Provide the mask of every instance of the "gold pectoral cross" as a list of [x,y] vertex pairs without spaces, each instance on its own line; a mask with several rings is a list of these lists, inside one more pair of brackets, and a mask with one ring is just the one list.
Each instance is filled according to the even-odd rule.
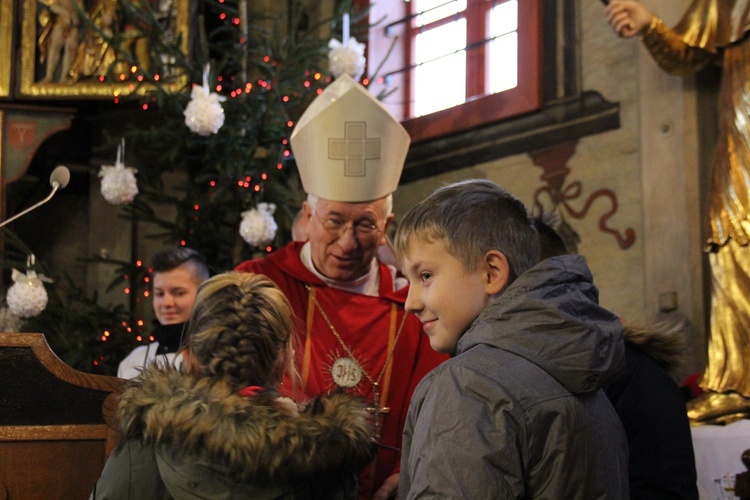
[[373,403],[373,407],[366,407],[365,410],[375,415],[375,437],[379,440],[381,437],[381,420],[383,416],[391,411],[389,407],[381,407],[379,402],[380,394],[379,386],[376,382],[373,386],[374,388]]

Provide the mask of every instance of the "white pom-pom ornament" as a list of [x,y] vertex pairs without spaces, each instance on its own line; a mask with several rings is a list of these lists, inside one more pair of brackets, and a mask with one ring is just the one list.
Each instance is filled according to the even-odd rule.
[[239,230],[241,236],[248,244],[254,247],[260,247],[268,244],[274,239],[278,227],[276,222],[273,217],[276,207],[274,203],[259,203],[257,207],[242,213],[242,219]]
[[342,43],[335,39],[329,40],[329,68],[333,76],[337,78],[344,74],[350,75],[353,79],[358,80],[364,74],[366,59],[364,55],[365,45],[357,42],[355,38],[350,38]]
[[124,156],[124,139],[118,147],[115,166],[103,165],[100,170],[99,175],[102,179],[101,184],[101,192],[106,201],[115,205],[122,205],[131,202],[139,192],[135,175],[137,170],[129,167],[125,167],[122,161],[122,156]]
[[225,118],[223,109],[220,103],[224,101],[226,98],[210,91],[208,84],[208,80],[209,66],[207,65],[204,70],[202,86],[194,86],[191,92],[191,100],[184,111],[185,123],[192,132],[202,136],[207,136],[217,133],[219,129],[223,126]]
[[365,69],[366,59],[364,55],[365,45],[357,42],[355,38],[349,36],[349,14],[344,12],[343,17],[342,42],[335,39],[329,40],[329,68],[333,76],[337,78],[345,74],[350,76],[355,80],[359,80]]
[[38,315],[43,311],[47,304],[48,300],[48,294],[42,282],[51,282],[53,281],[43,275],[37,275],[35,271],[29,269],[25,274],[13,268],[12,275],[13,283],[8,290],[6,296],[6,301],[11,312],[17,316],[22,317],[33,317]]

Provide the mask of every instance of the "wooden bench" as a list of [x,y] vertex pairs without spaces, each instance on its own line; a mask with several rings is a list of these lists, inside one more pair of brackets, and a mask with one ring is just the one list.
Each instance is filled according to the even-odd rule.
[[63,363],[50,349],[43,335],[36,333],[0,333],[0,499],[86,499],[92,490],[110,453],[117,443],[119,435],[111,419],[125,381],[114,377],[100,376],[78,371]]

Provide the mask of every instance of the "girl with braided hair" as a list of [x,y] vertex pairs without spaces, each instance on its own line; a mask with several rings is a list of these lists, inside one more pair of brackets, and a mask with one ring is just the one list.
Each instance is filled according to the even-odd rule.
[[329,498],[334,499],[357,498],[357,474],[374,456],[371,418],[360,400],[346,394],[323,395],[302,408],[275,392],[277,384],[293,367],[294,351],[291,344],[293,321],[291,306],[281,291],[267,277],[246,273],[223,273],[204,282],[199,289],[190,320],[183,368],[152,365],[128,383],[116,412],[124,439],[109,458],[92,496],[96,499],[135,498],[167,499],[218,498]]

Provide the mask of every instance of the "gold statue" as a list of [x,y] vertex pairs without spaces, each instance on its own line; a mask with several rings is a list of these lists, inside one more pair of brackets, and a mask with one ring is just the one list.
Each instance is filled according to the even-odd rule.
[[[42,0],[43,7],[39,14],[39,21],[42,27],[42,31],[37,42],[40,50],[40,63],[46,63],[45,75],[41,81],[46,83],[55,81],[64,82],[68,80],[68,74],[79,43],[79,29],[80,21],[78,13],[78,6],[74,0]],[[55,76],[62,53],[62,60],[59,70],[59,77],[55,80]]]
[[697,71],[713,61],[721,62],[723,71],[720,93],[720,128],[713,159],[709,199],[709,222],[706,250],[709,254],[712,274],[710,334],[708,348],[708,361],[701,385],[708,392],[688,404],[688,413],[692,424],[728,422],[750,416],[750,104],[750,9],[750,0],[694,0],[677,25],[670,29],[654,14],[634,0],[611,0],[606,10],[607,18],[615,33],[626,38],[639,35],[655,61],[668,73],[686,75]]
[[[131,53],[138,65],[138,67],[144,71],[149,71],[151,65],[151,61],[147,28],[143,26],[137,19],[126,19],[122,32],[123,40],[120,48]],[[149,0],[130,0],[133,9],[141,9],[145,8],[145,3]]]
[[115,51],[109,42],[115,34],[118,17],[118,9],[117,0],[97,0],[87,14],[89,19],[97,29],[88,28],[78,48],[76,58],[71,67],[69,73],[70,79],[74,82],[82,78],[95,76],[96,77],[105,76],[114,62],[116,57]]

